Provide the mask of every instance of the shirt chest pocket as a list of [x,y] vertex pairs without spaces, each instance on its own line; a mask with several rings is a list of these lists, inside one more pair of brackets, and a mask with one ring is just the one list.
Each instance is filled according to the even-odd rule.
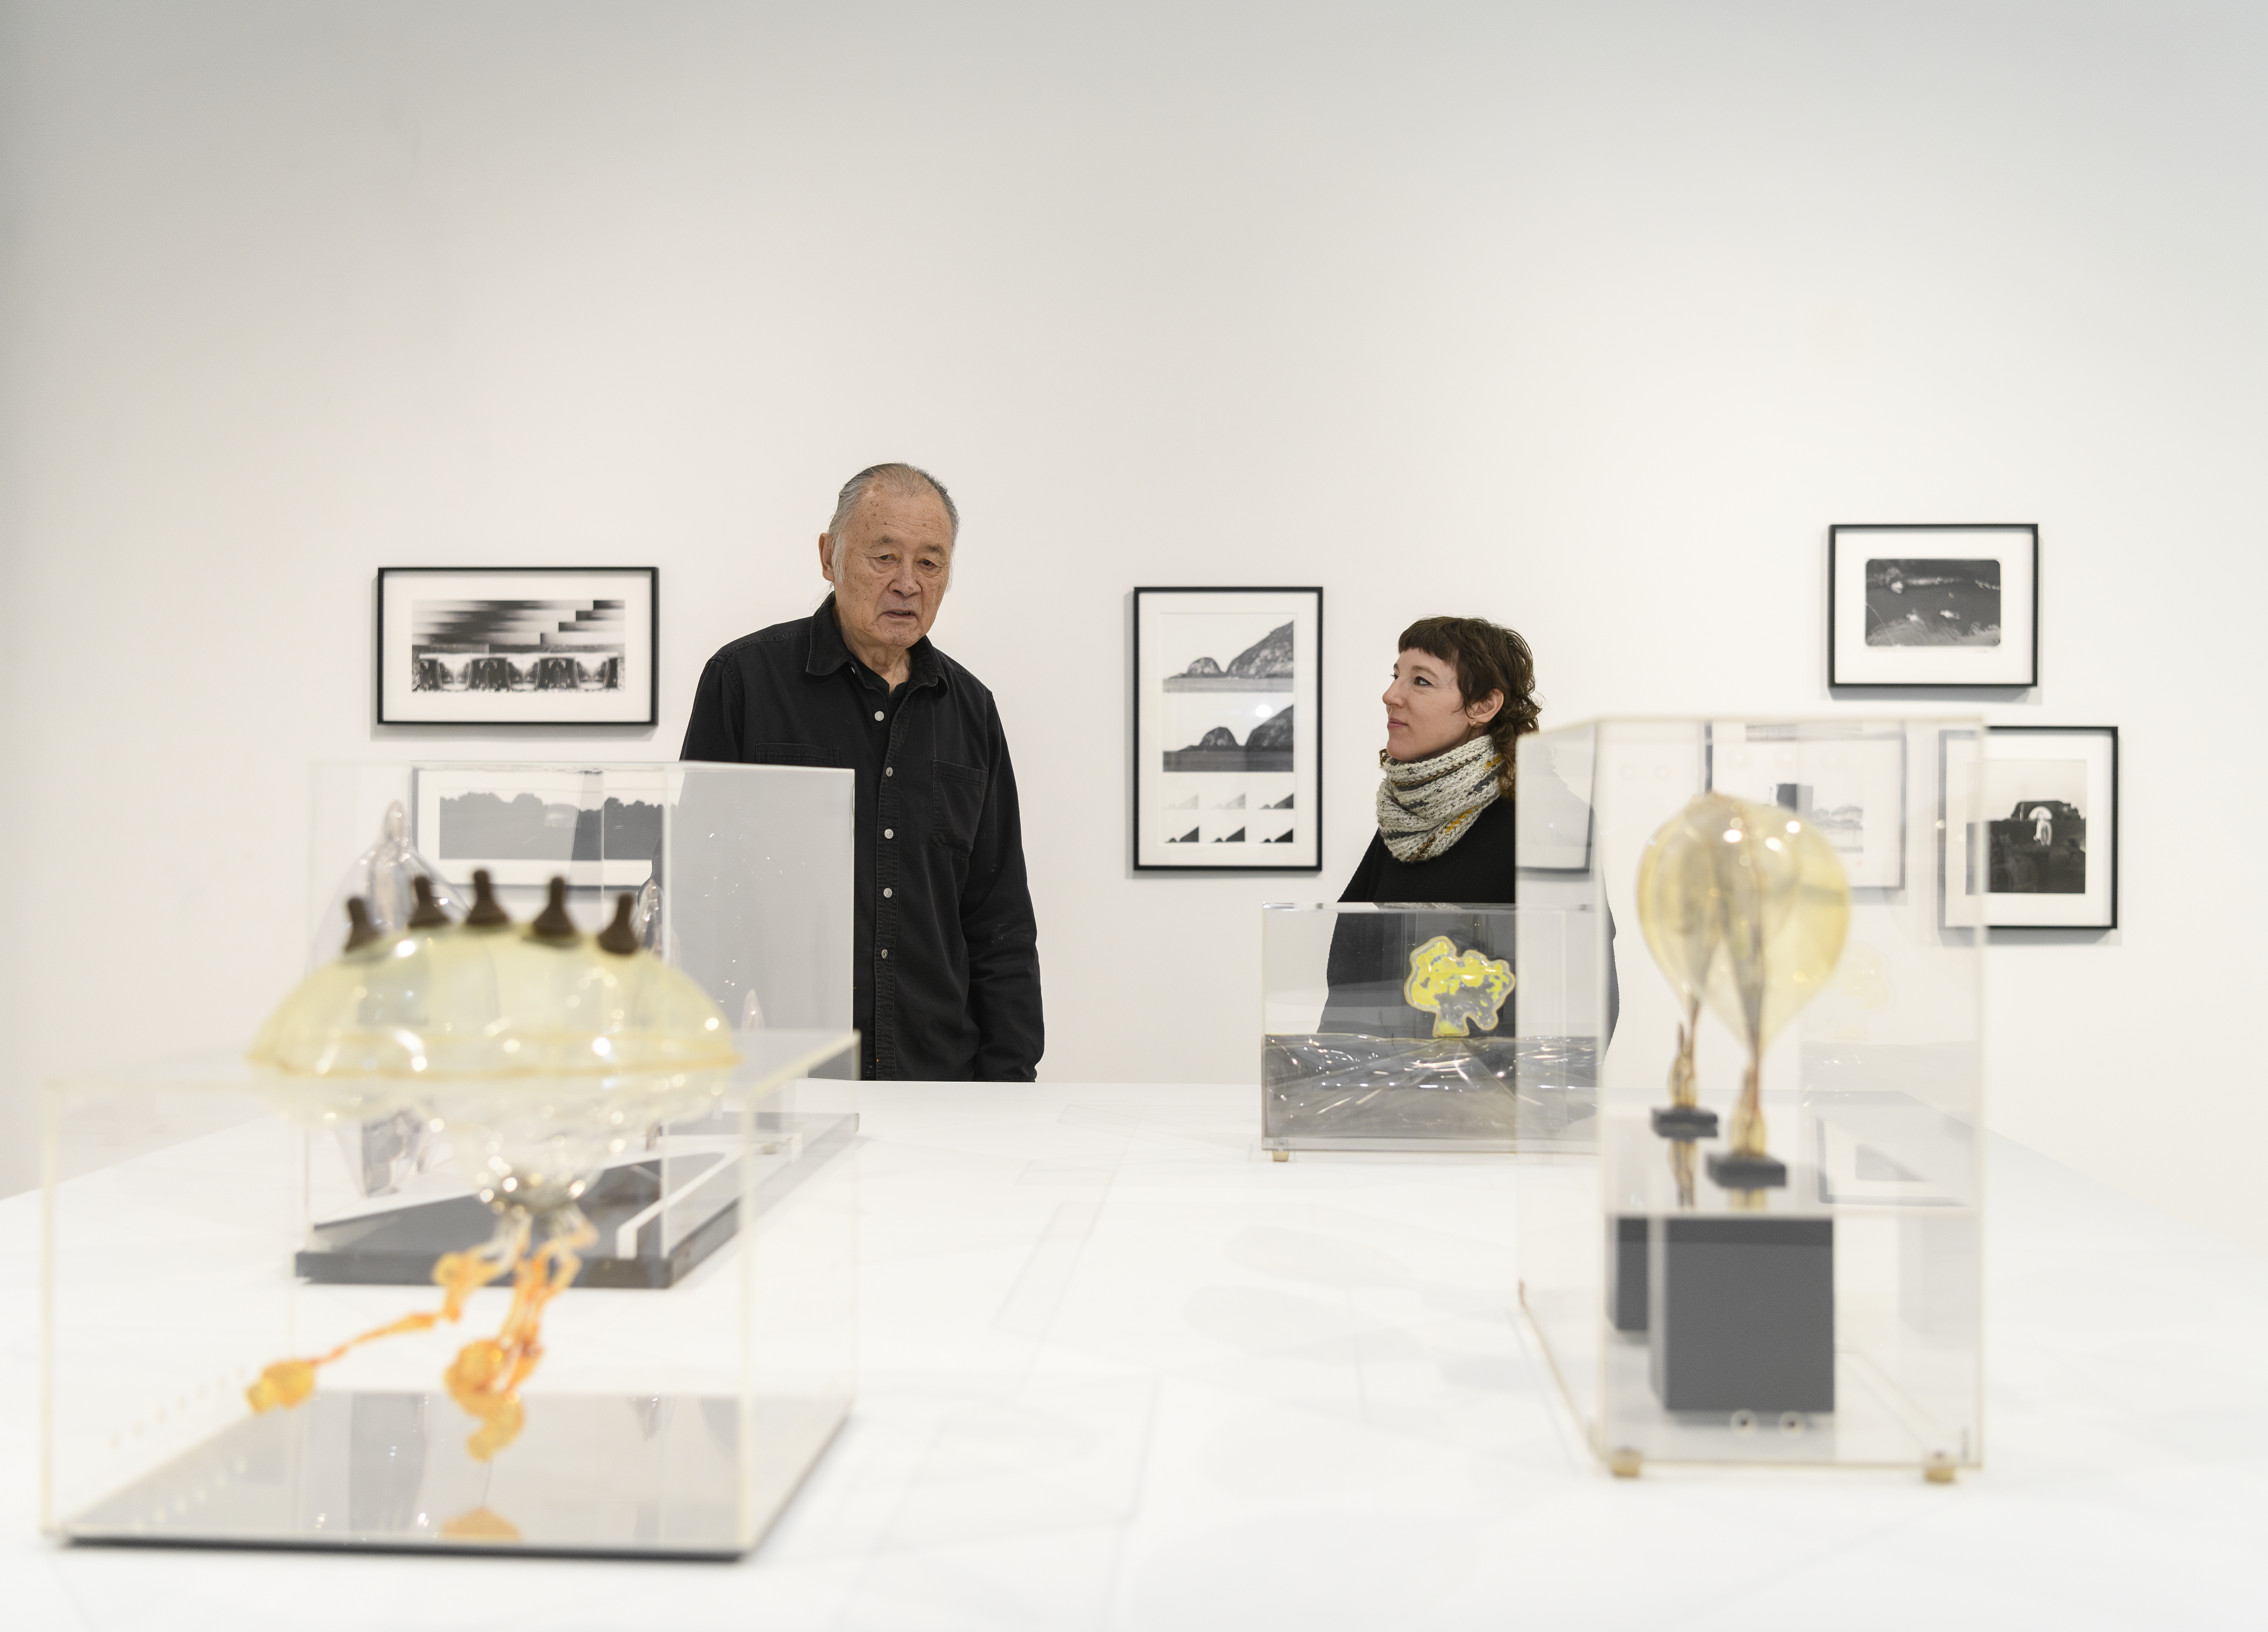
[[971,853],[987,790],[987,772],[981,769],[940,761],[933,765],[932,834],[936,842],[955,855],[966,856]]

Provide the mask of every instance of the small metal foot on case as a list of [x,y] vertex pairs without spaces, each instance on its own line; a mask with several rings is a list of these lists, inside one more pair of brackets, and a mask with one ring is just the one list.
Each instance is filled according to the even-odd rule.
[[1933,1453],[1926,1458],[1923,1466],[1923,1472],[1926,1481],[1933,1484],[1948,1485],[1955,1482],[1956,1465],[1949,1455],[1940,1451]]
[[1290,1159],[1290,1151],[1284,1149],[1278,1149],[1270,1152],[1272,1160],[1278,1163],[1286,1162]]
[[1624,1446],[1612,1450],[1606,1458],[1611,1475],[1618,1479],[1636,1479],[1640,1476],[1643,1467],[1643,1454],[1634,1447]]

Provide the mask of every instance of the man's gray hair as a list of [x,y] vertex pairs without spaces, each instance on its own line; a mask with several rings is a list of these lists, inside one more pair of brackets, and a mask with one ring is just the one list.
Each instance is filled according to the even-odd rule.
[[957,543],[958,509],[944,484],[925,470],[904,462],[887,462],[867,467],[850,478],[839,491],[837,503],[827,530],[830,542],[830,564],[838,581],[843,574],[848,522],[865,492],[878,486],[903,494],[917,495],[925,491],[936,496],[947,515],[952,543]]

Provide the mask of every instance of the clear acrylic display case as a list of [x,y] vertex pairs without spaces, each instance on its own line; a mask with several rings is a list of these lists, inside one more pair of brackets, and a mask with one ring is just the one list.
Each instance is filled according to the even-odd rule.
[[[568,905],[587,932],[619,894],[632,896],[643,945],[688,973],[722,1009],[739,1061],[619,1127],[578,1205],[588,1230],[575,1277],[545,1306],[514,1438],[484,1458],[468,1443],[482,1425],[453,1398],[469,1344],[503,1335],[519,1309],[509,1278],[472,1291],[453,1320],[435,1276],[443,1254],[475,1252],[497,1228],[479,1156],[462,1128],[385,1088],[369,1114],[323,1111],[301,1079],[254,1070],[234,1051],[49,1085],[46,1099],[42,1511],[49,1532],[80,1541],[718,1556],[746,1551],[765,1532],[844,1420],[855,1394],[857,1034],[849,1028],[851,837],[849,773],[741,766],[449,766],[449,789],[537,788],[543,797],[519,833],[490,825],[473,855],[430,827],[411,860],[468,899],[471,867],[548,866],[585,881]],[[312,871],[324,918],[350,868],[370,883],[369,854],[389,805],[417,797],[420,767],[350,767],[319,772]],[[364,1333],[405,1326],[322,1362],[310,1397],[255,1411],[250,1393],[277,1362],[319,1359]],[[632,870],[619,845],[578,842],[632,802],[649,804]],[[503,884],[520,934],[538,886],[508,871]],[[567,857],[539,855],[548,828],[567,830]]]
[[[1504,1151],[1526,1148],[1588,1148],[1593,1126],[1593,1067],[1605,1001],[1594,912],[1581,905],[1566,910],[1403,905],[1285,904],[1263,908],[1262,1121],[1263,1147],[1276,1152],[1307,1149]],[[1413,960],[1463,959],[1448,1025],[1412,1001]],[[1489,964],[1503,965],[1501,993],[1487,990]],[[1476,997],[1459,1032],[1454,1012]]]
[[[1519,748],[1521,905],[1589,906],[1609,919],[1621,945],[1618,1024],[1599,1062],[1595,1148],[1524,1153],[1519,1186],[1521,1300],[1596,1452],[1625,1474],[1650,1461],[1913,1466],[1940,1480],[1982,1461],[1981,1315],[1983,949],[1975,927],[1942,927],[1943,838],[1977,816],[1946,806],[1942,745],[1972,720],[1606,720],[1530,736]],[[1657,1132],[1655,1112],[1669,1105],[1683,1004],[1647,952],[1635,899],[1641,856],[1654,833],[1695,796],[1711,791],[1781,810],[1829,840],[1850,888],[1849,930],[1832,976],[1764,1054],[1760,1079],[1769,1151],[1786,1169],[1786,1183],[1747,1191],[1723,1187],[1706,1175],[1727,1141],[1712,1133],[1693,1150],[1690,1198],[1680,1193],[1674,1138]],[[1747,1064],[1746,1047],[1704,1007],[1694,1057],[1700,1107],[1726,1132]]]
[[322,765],[315,770],[309,868],[311,961],[335,954],[344,933],[343,882],[400,809],[406,844],[466,901],[475,868],[490,871],[501,902],[518,919],[533,917],[553,875],[567,879],[569,909],[585,931],[601,928],[619,892],[635,893],[641,940],[705,987],[736,1027],[848,1028],[851,1023],[853,775],[843,770],[687,763],[616,764],[454,761]]

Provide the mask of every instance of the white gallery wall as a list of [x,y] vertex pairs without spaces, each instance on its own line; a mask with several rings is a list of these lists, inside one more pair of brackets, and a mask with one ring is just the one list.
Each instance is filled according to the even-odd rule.
[[[2043,684],[1975,704],[1997,720],[2122,727],[2121,929],[2105,935],[2006,935],[1992,949],[1992,1118],[2001,1130],[2112,1183],[2268,1250],[2254,1159],[2268,1135],[2255,1015],[2265,890],[2250,851],[2268,779],[2242,714],[2266,609],[2268,9],[2245,4],[789,5],[11,0],[0,4],[0,1193],[36,1182],[36,1083],[51,1072],[242,1038],[296,976],[304,945],[307,768],[320,759],[490,755],[674,757],[699,666],[723,642],[815,604],[814,543],[840,480],[875,459],[913,459],[952,484],[967,520],[938,642],[996,689],[1017,757],[1047,973],[1049,1078],[1249,1080],[1258,901],[1336,896],[1367,838],[1381,687],[1397,630],[1424,612],[1482,612],[1521,628],[1537,650],[1549,724],[1620,711],[1882,713],[1824,687],[1824,531],[1836,521],[2036,521],[2043,534]],[[1128,866],[1127,593],[1135,584],[1323,584],[1327,864],[1321,877],[1135,875]],[[565,736],[374,727],[368,644],[379,565],[652,564],[662,569],[661,727]]]

